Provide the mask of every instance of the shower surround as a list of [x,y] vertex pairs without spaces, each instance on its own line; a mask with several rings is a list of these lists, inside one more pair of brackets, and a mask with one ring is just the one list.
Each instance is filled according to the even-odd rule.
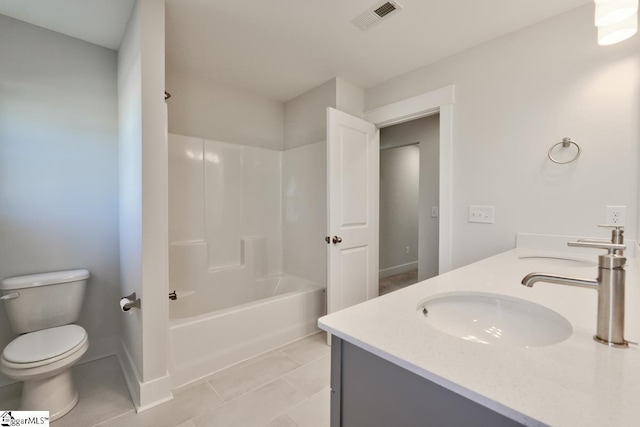
[[170,372],[174,388],[194,381],[225,367],[317,331],[316,320],[325,312],[326,254],[323,239],[326,220],[325,198],[326,178],[325,142],[319,142],[285,152],[169,134],[169,223],[170,291],[175,290],[178,298],[170,303]]

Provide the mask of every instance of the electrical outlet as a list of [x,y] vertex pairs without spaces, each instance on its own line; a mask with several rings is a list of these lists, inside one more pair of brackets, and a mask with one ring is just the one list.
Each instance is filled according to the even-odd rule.
[[494,206],[469,206],[469,211],[468,222],[473,223],[487,223],[491,224],[494,223]]
[[619,225],[624,226],[626,221],[626,206],[606,206],[606,224],[613,225]]
[[411,247],[407,246],[405,252],[405,254],[409,255],[410,253],[410,248]]
[[435,206],[431,208],[431,217],[434,218],[438,218],[439,214],[439,210],[437,206]]

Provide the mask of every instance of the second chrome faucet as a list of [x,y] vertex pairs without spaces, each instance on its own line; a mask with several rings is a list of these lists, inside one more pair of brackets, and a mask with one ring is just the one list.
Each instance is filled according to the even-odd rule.
[[597,342],[614,347],[627,347],[628,343],[624,338],[625,290],[625,269],[626,259],[623,254],[625,248],[623,234],[623,228],[619,226],[613,226],[611,242],[603,241],[596,241],[583,239],[576,242],[568,242],[568,246],[601,249],[606,249],[609,253],[599,256],[598,269],[598,277],[592,280],[544,273],[531,273],[523,278],[522,284],[531,288],[536,282],[542,282],[580,287],[592,289],[598,291],[598,310],[597,331],[594,338]]

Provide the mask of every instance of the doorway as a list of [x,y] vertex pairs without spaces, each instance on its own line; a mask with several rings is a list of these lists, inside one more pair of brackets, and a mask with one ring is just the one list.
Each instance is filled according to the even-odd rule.
[[382,295],[432,277],[438,274],[439,226],[439,115],[437,114],[380,129],[380,212],[379,235],[379,293]]
[[378,296],[379,292],[379,180],[380,129],[387,127],[438,114],[439,121],[438,164],[439,191],[437,208],[438,218],[438,249],[437,254],[438,274],[450,271],[452,262],[452,235],[451,231],[452,201],[452,161],[454,86],[452,85],[364,112],[364,120],[331,108],[327,108],[327,205],[328,225],[325,240],[327,244],[327,312],[331,313]]

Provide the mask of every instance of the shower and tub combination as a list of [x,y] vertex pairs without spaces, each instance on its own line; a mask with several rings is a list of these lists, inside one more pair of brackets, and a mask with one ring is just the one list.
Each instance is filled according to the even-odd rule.
[[323,234],[326,222],[326,210],[314,205],[324,203],[326,164],[317,158],[324,158],[325,143],[321,142],[287,151],[280,151],[169,134],[169,248],[170,290],[176,292],[170,303],[170,372],[174,388],[187,384],[221,369],[317,331],[317,318],[325,313],[326,261]]

